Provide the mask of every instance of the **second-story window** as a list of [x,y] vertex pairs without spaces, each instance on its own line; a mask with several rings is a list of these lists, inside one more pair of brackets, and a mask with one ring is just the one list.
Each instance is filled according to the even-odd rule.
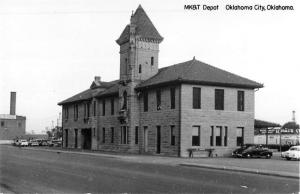
[[193,87],[193,109],[200,109],[201,107],[201,88],[199,88]]
[[105,99],[103,99],[102,104],[102,116],[105,116]]
[[78,104],[75,104],[74,107],[74,120],[77,120],[78,118]]
[[170,97],[171,105],[171,109],[175,109],[175,88],[170,88]]
[[222,89],[215,89],[215,110],[224,110],[224,90]]
[[68,120],[69,115],[69,111],[68,106],[65,106],[64,109],[64,114],[65,120]]
[[162,90],[158,89],[156,91],[156,98],[157,110],[161,110],[161,91]]
[[139,66],[139,73],[142,73],[142,67],[140,63]]
[[155,65],[154,64],[154,57],[151,57],[151,66]]
[[147,112],[148,110],[148,93],[146,90],[143,94],[143,100],[144,108],[144,112]]
[[238,91],[237,100],[237,110],[240,111],[244,111],[244,91]]
[[114,115],[114,98],[111,98],[111,115]]

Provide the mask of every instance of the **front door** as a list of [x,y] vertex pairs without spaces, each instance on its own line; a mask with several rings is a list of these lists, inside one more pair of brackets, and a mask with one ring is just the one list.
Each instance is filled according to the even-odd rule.
[[82,144],[82,148],[85,149],[91,149],[91,128],[87,128],[89,129],[83,129],[81,130],[82,136],[82,140],[83,140]]
[[145,126],[144,129],[144,151],[147,152],[148,152],[148,127]]
[[157,148],[156,153],[158,153],[158,155],[161,151],[161,127],[159,126],[157,126]]
[[65,132],[65,147],[68,147],[68,129],[66,129]]

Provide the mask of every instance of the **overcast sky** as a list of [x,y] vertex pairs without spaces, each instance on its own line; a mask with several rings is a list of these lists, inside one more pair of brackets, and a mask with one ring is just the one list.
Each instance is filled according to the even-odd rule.
[[[296,110],[296,119],[300,112],[299,61],[300,51],[299,47],[300,43],[299,6],[295,1],[286,1],[271,0],[267,1],[253,0],[249,1],[213,0],[202,1],[178,0],[151,1],[133,0],[129,1],[119,0],[102,1],[93,0],[0,0],[0,114],[9,114],[10,91],[17,91],[17,114],[27,116],[27,122],[26,131],[39,133],[56,120],[61,109],[56,103],[88,88],[96,75],[101,77],[103,81],[111,81],[119,78],[119,47],[115,41],[129,22],[131,13],[141,4],[159,32],[164,37],[164,41],[160,44],[159,67],[163,67],[190,60],[194,57],[199,60],[220,68],[264,84],[265,87],[255,93],[255,118],[282,124],[292,119],[292,111]],[[253,5],[257,3],[265,5],[269,4],[294,5],[294,11],[224,11],[224,5],[229,3]],[[184,5],[192,3],[203,4],[203,3],[220,5],[219,11],[215,12],[203,11],[188,11],[183,9]]]

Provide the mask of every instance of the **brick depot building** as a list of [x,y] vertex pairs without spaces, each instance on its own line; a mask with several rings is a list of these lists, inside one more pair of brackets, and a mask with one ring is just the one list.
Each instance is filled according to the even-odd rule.
[[255,89],[263,87],[261,84],[206,64],[195,59],[163,68],[158,69],[159,55],[159,45],[163,39],[154,26],[141,6],[139,6],[116,42],[120,47],[120,79],[109,82],[102,82],[97,76],[88,89],[59,103],[63,110],[63,147],[84,149],[147,154],[145,153],[185,157],[189,154],[188,149],[192,148],[201,149],[214,149],[214,153],[220,156],[228,154],[239,145],[246,143],[253,143],[254,133],[254,97]]

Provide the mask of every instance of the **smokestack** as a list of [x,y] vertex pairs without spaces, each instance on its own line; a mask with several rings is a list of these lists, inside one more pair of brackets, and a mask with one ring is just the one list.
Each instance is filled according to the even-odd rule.
[[11,92],[10,105],[10,115],[16,115],[16,92]]

